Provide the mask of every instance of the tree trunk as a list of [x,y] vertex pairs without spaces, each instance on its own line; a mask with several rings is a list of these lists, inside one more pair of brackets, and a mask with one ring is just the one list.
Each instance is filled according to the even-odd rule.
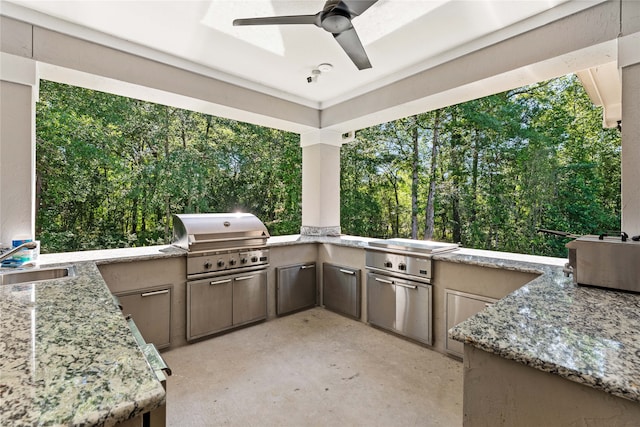
[[471,193],[470,220],[471,225],[475,222],[477,214],[477,198],[478,176],[479,152],[480,137],[479,134],[478,129],[474,129],[474,142],[472,164],[472,186]]
[[399,237],[400,219],[400,204],[399,200],[398,181],[395,176],[392,181],[394,192],[395,208],[394,229],[393,233],[393,237]]
[[436,110],[434,114],[433,129],[433,135],[431,155],[430,176],[429,187],[425,212],[425,227],[424,240],[430,240],[433,238],[434,230],[434,214],[435,210],[434,203],[435,199],[436,179],[437,166],[439,143],[440,110]]
[[452,237],[454,242],[461,242],[461,221],[460,208],[461,166],[462,159],[460,154],[461,136],[456,133],[451,137],[452,152],[451,154],[453,171],[452,176],[452,183],[453,185],[451,197],[452,219]]
[[412,175],[411,198],[412,225],[411,238],[413,239],[417,239],[418,231],[418,222],[417,218],[418,212],[418,180],[419,158],[418,135],[418,131],[417,116],[413,123],[413,142],[412,165]]

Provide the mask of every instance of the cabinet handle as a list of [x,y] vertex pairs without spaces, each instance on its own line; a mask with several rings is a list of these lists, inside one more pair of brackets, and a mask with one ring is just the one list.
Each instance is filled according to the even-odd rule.
[[311,265],[304,265],[299,268],[303,269],[306,269],[315,268],[315,265],[313,264]]
[[351,275],[355,275],[355,272],[353,271],[343,269],[339,269],[340,272]]
[[228,283],[232,282],[231,281],[231,279],[228,279],[224,280],[214,281],[210,282],[210,285],[218,285]]
[[394,284],[394,282],[390,280],[382,279],[376,277],[375,279],[374,277],[375,281],[376,281],[388,284]]
[[393,283],[397,286],[398,286],[411,289],[417,289],[417,285],[409,285],[398,283]]
[[140,295],[143,297],[147,297],[157,295],[166,294],[170,291],[167,289],[163,290],[155,291],[143,293]]
[[255,275],[250,275],[252,276],[236,277],[235,279],[236,281],[240,281],[247,280],[251,279],[255,277]]

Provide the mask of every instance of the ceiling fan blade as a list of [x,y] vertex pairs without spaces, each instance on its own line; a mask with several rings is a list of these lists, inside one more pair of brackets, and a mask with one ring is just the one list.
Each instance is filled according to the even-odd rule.
[[269,25],[292,24],[311,24],[318,25],[319,18],[319,14],[314,15],[301,15],[285,16],[265,17],[237,19],[233,21],[233,26],[258,25]]
[[346,5],[352,17],[361,15],[363,13],[374,4],[379,0],[342,0],[338,6],[344,9],[341,5]]
[[334,34],[334,37],[356,66],[360,70],[371,68],[372,66],[356,32],[355,28],[353,27],[341,33]]

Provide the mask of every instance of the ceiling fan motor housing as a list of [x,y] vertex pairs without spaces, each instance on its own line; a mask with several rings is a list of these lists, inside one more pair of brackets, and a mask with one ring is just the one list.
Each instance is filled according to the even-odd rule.
[[343,10],[338,8],[333,8],[332,10],[323,13],[321,20],[321,27],[325,30],[333,34],[338,34],[351,28],[352,28],[351,17],[348,11]]

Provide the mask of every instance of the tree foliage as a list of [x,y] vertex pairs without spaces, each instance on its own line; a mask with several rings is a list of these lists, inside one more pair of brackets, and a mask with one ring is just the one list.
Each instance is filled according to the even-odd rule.
[[298,233],[300,228],[301,208],[301,152],[298,135],[198,113],[46,81],[41,81],[41,98],[37,106],[37,202],[36,223],[43,250],[48,252],[162,244],[170,241],[172,214],[181,213],[242,211],[253,213],[263,220],[273,235]]
[[[601,109],[594,107],[576,77],[571,75],[360,130],[355,141],[341,147],[341,225],[343,233],[373,237],[413,237],[458,242],[467,247],[535,254],[566,256],[565,240],[537,233],[538,228],[556,229],[578,234],[609,232],[620,228],[620,132],[601,128]],[[173,213],[242,211],[254,213],[265,222],[272,235],[297,234],[301,219],[301,152],[298,135],[226,119],[50,82],[42,81],[37,112],[37,233],[45,252],[162,244],[170,240]]]
[[[616,129],[603,129],[601,108],[594,107],[577,78],[572,75],[475,100],[359,131],[354,142],[342,148],[342,228],[344,233],[386,238],[423,236],[440,240],[459,242],[466,247],[566,257],[565,240],[537,233],[538,228],[555,229],[578,234],[596,233],[618,230],[620,226],[620,135]],[[416,218],[415,195],[418,211],[423,212],[417,233],[412,225]]]

